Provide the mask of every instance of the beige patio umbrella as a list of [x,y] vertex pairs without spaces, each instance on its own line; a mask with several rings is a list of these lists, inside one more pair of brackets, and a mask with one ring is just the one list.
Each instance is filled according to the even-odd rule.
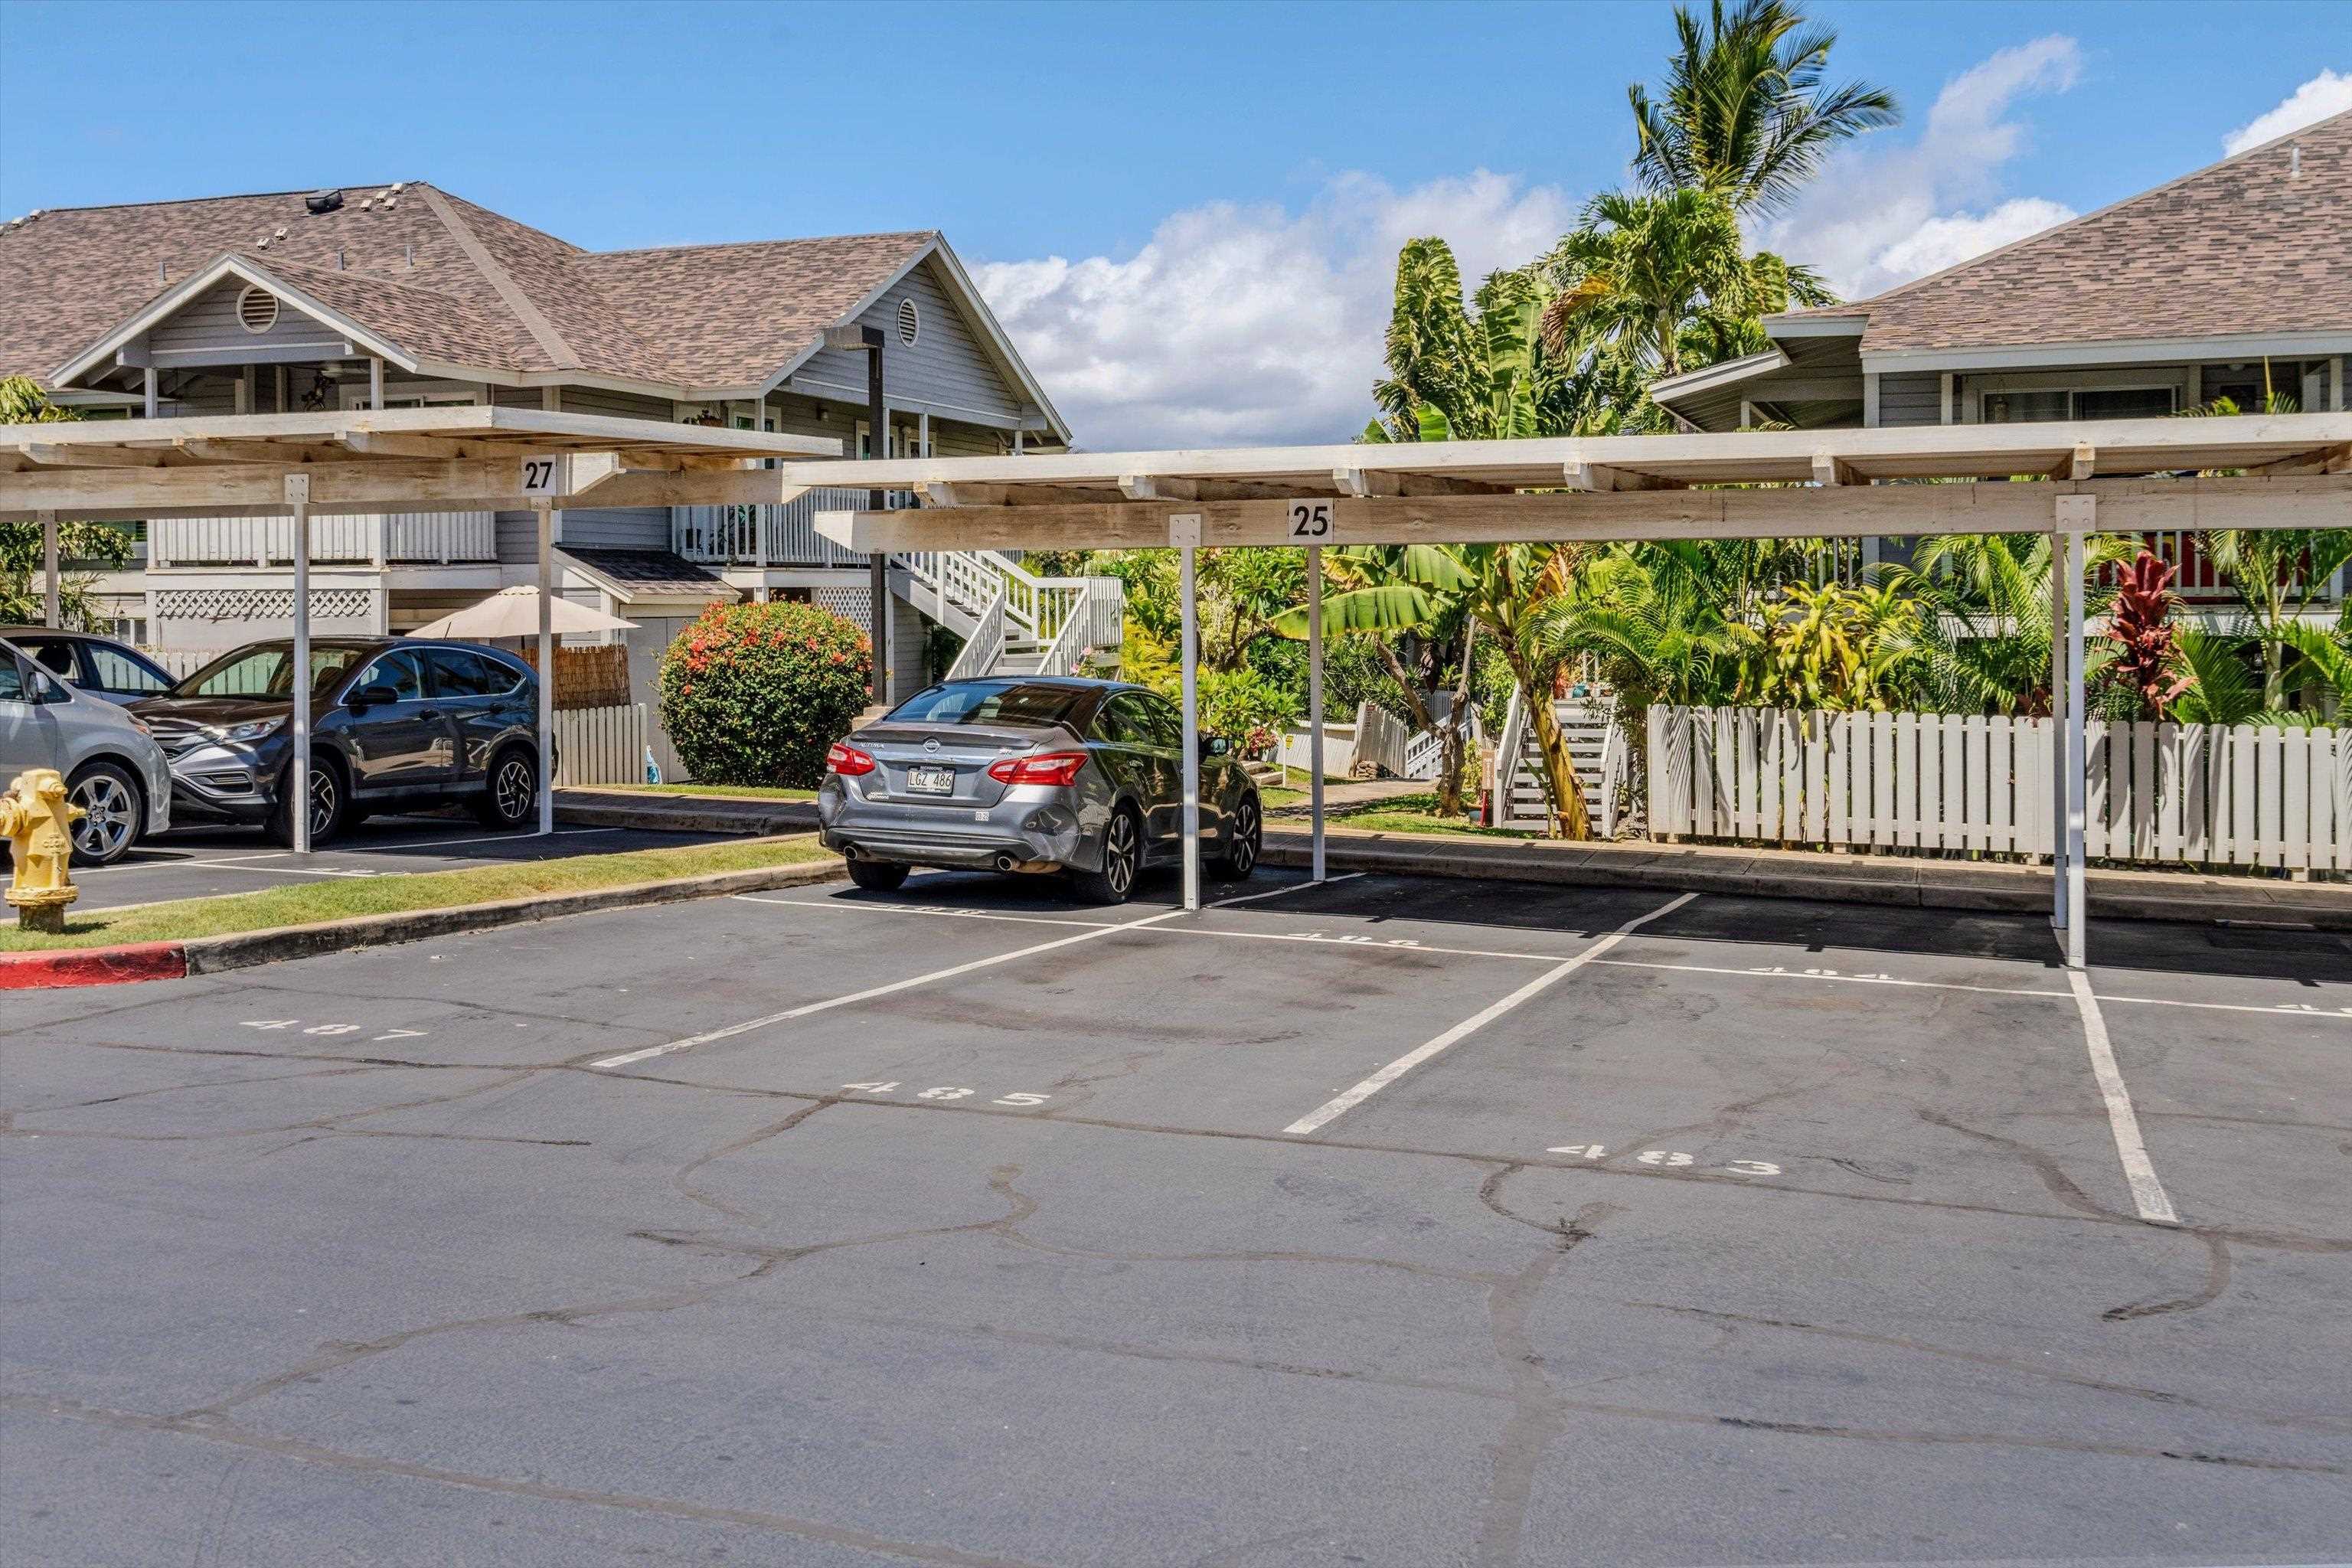
[[[419,627],[410,635],[417,637],[485,639],[535,637],[539,630],[539,590],[534,584],[506,587],[473,605]],[[557,635],[635,628],[635,623],[613,616],[558,595],[551,603],[551,630]]]

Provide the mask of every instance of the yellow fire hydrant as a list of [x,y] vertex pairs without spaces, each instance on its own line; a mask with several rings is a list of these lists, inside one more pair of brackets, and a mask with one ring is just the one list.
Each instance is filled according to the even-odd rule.
[[5,900],[18,909],[20,929],[53,934],[63,933],[66,909],[79,897],[70,878],[71,825],[88,814],[68,801],[65,780],[55,769],[33,769],[18,774],[0,800],[0,834],[9,840],[14,870]]

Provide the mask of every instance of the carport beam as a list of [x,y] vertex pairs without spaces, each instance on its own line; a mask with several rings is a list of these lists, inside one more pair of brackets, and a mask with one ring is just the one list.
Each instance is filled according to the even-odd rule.
[[1322,652],[1323,584],[1321,546],[1308,545],[1305,551],[1308,589],[1307,610],[1309,743],[1311,838],[1311,880],[1319,883],[1326,879],[1324,773],[1324,700]]
[[537,656],[539,676],[537,725],[539,835],[550,835],[554,831],[552,789],[553,785],[554,647],[552,633],[553,545],[555,511],[549,502],[535,503],[537,531],[538,600]]
[[1182,879],[1183,908],[1193,912],[1200,909],[1200,736],[1197,708],[1198,631],[1194,542],[1199,537],[1200,518],[1193,516],[1171,519],[1171,535],[1183,538],[1181,524],[1191,522],[1189,538],[1179,543],[1181,634],[1181,646],[1182,775]]
[[289,797],[285,804],[291,828],[291,850],[298,857],[310,853],[310,740],[312,713],[310,666],[310,476],[287,474],[283,479],[285,499],[291,516],[293,594]]

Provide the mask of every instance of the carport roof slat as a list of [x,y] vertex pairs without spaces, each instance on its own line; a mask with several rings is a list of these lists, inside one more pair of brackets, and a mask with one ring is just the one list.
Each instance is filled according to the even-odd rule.
[[1023,505],[1024,488],[1117,489],[1123,479],[1243,481],[1294,487],[1303,495],[1340,493],[1335,473],[1351,469],[1371,476],[1465,479],[1523,489],[1559,488],[1570,466],[1585,465],[1667,483],[1716,485],[1804,481],[1813,478],[1816,458],[1829,458],[1858,479],[1998,479],[2051,472],[2072,461],[2079,446],[2092,447],[2100,475],[2254,468],[2307,460],[2319,465],[2352,447],[2352,413],[2316,413],[2196,419],[2080,421],[1992,426],[1947,426],[1277,447],[1027,455],[1003,458],[905,458],[829,464],[822,474],[795,473],[793,482],[849,488],[910,489],[930,484],[1006,487],[1005,504]]

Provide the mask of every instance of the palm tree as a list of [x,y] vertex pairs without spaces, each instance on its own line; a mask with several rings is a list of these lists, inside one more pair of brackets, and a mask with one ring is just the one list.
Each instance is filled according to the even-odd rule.
[[1742,661],[1756,646],[1752,629],[1726,617],[1708,545],[1694,540],[1615,548],[1586,564],[1561,595],[1544,605],[1531,619],[1529,637],[1543,658],[1556,662],[1584,654],[1597,658],[1604,679],[1632,709],[1658,704],[1710,705],[1730,700],[1736,691]]
[[1474,297],[1475,313],[1464,308],[1458,266],[1443,238],[1424,237],[1409,241],[1400,251],[1392,316],[1385,343],[1390,374],[1374,385],[1374,399],[1385,417],[1364,433],[1370,440],[1494,439],[1560,433],[1546,406],[1547,363],[1538,328],[1545,296],[1538,279],[1521,270],[1490,274]]
[[1561,238],[1533,268],[1549,294],[1540,316],[1544,343],[1552,355],[1567,362],[1615,361],[1653,380],[1759,346],[1759,317],[1798,304],[1825,303],[1832,297],[1815,273],[1769,253],[1748,254],[1736,214],[1727,202],[1704,189],[1685,188],[1654,195],[1611,191],[1592,198],[1580,227]]
[[[2047,714],[2051,710],[2053,575],[2050,536],[1952,534],[1922,540],[1911,565],[1883,568],[1882,580],[1914,597],[1921,613],[1906,626],[1891,635],[1891,647],[1909,661],[1924,703],[1933,711]],[[2088,541],[2086,570],[2129,559],[2139,545],[2118,536],[2098,535]],[[2094,643],[2089,657],[2099,658],[2104,650]]]
[[[1448,721],[1442,731],[1435,807],[1440,816],[1458,816],[1461,810],[1464,727],[1475,663],[1478,621],[1452,585],[1457,576],[1450,562],[1424,557],[1430,546],[1342,546],[1325,551],[1326,570],[1349,585],[1340,594],[1325,595],[1323,619],[1328,634],[1366,636],[1400,689],[1416,731],[1437,729],[1417,682],[1398,654],[1395,639],[1401,635],[1416,636],[1439,647],[1458,647],[1457,675]],[[1269,625],[1280,635],[1296,640],[1307,635],[1307,606],[1302,603],[1274,617]]]
[[1860,81],[1826,89],[1822,81],[1836,33],[1826,27],[1807,26],[1802,14],[1783,0],[1744,0],[1727,14],[1721,0],[1715,0],[1706,23],[1680,5],[1675,12],[1677,41],[1661,100],[1638,83],[1628,89],[1638,137],[1633,171],[1653,194],[1692,188],[1717,197],[1737,213],[1768,212],[1784,205],[1818,169],[1832,146],[1863,132],[1891,125],[1900,117],[1894,98],[1884,89]]
[[[1575,839],[1590,837],[1590,822],[1572,760],[1551,705],[1553,660],[1537,646],[1531,628],[1546,605],[1565,592],[1576,557],[1570,547],[1547,543],[1413,545],[1400,549],[1380,582],[1325,598],[1326,627],[1353,632],[1396,634],[1426,625],[1451,604],[1498,645],[1513,676],[1543,760],[1545,783],[1559,834]],[[1277,619],[1277,626],[1288,635],[1304,635],[1304,605]]]

